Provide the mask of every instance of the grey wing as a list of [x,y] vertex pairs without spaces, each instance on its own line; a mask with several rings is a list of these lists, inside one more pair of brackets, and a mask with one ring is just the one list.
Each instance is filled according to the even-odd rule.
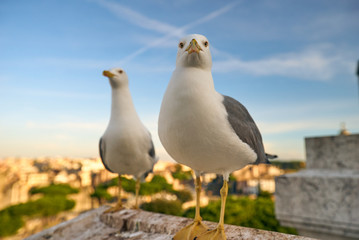
[[156,157],[154,145],[151,137],[151,135],[149,132],[150,138],[150,148],[148,152],[149,155],[153,161],[153,164],[151,169],[144,173],[142,177],[141,176],[141,181],[145,181],[144,180],[148,175],[149,174],[153,172],[153,167],[157,161],[159,159]]
[[151,144],[150,147],[151,145],[149,152],[148,150],[148,154],[152,157],[150,158],[156,159],[156,157],[154,145],[152,140],[151,138],[150,143]]
[[106,165],[104,157],[105,157],[105,140],[104,142],[102,138],[100,138],[99,145],[99,149],[100,157],[105,168],[109,171],[115,173]]
[[254,164],[265,163],[269,163],[268,159],[267,159],[265,154],[261,135],[259,130],[254,121],[245,107],[241,103],[234,99],[230,97],[222,95],[224,98],[223,103],[225,107],[228,114],[228,120],[233,129],[237,135],[242,141],[246,143],[254,150],[257,155],[257,159]]

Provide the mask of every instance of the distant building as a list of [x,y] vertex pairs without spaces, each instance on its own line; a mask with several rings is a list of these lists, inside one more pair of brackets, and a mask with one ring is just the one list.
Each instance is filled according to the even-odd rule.
[[286,172],[285,171],[275,166],[268,164],[262,164],[258,165],[249,165],[240,170],[236,171],[232,173],[233,177],[237,180],[236,193],[241,193],[246,195],[255,194],[257,195],[259,188],[264,191],[271,193],[275,193],[275,177],[282,175]]

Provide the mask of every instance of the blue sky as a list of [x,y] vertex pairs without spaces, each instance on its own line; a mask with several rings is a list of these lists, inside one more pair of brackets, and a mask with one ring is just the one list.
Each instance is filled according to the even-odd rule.
[[124,67],[130,79],[130,87],[136,108],[142,120],[152,133],[156,149],[162,160],[170,159],[160,143],[157,133],[157,122],[161,101],[175,64],[178,40],[187,34],[196,33],[205,35],[210,41],[213,60],[213,75],[216,88],[220,93],[234,97],[247,107],[262,133],[266,151],[278,154],[281,159],[305,159],[304,137],[338,134],[341,122],[345,122],[350,132],[359,133],[359,103],[357,78],[355,74],[356,64],[359,58],[359,0],[251,1],[220,1],[208,0],[180,1],[158,0],[143,1],[89,0],[2,0],[0,4],[0,152],[0,157],[15,156],[34,157],[45,156],[98,157],[98,141],[107,126],[110,114],[110,86],[107,79],[101,75],[102,71],[114,67]]

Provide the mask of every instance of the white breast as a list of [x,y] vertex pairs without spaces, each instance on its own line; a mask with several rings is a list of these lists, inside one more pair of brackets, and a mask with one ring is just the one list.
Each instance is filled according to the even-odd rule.
[[211,72],[193,68],[188,68],[184,69],[176,69],[167,88],[162,104],[159,118],[158,131],[161,142],[169,154],[178,162],[189,166],[195,170],[206,172],[212,172],[220,174],[225,174],[241,168],[256,159],[256,154],[249,146],[240,140],[231,127],[227,119],[227,113],[222,103],[223,99],[222,95],[216,92],[214,88]]
[[112,101],[111,118],[107,129],[102,137],[105,146],[104,153],[104,161],[111,171],[121,174],[127,174],[139,177],[152,168],[154,161],[149,155],[149,151],[151,148],[151,136],[140,120],[136,112],[128,89],[127,88],[112,92]]

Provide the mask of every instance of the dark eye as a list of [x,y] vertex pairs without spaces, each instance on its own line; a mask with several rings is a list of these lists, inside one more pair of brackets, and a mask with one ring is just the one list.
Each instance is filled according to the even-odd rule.
[[123,70],[121,70],[117,71],[121,74],[123,73]]
[[180,42],[179,45],[180,48],[183,48],[184,47],[184,43]]
[[208,41],[205,41],[204,44],[205,48],[206,47],[209,45]]

